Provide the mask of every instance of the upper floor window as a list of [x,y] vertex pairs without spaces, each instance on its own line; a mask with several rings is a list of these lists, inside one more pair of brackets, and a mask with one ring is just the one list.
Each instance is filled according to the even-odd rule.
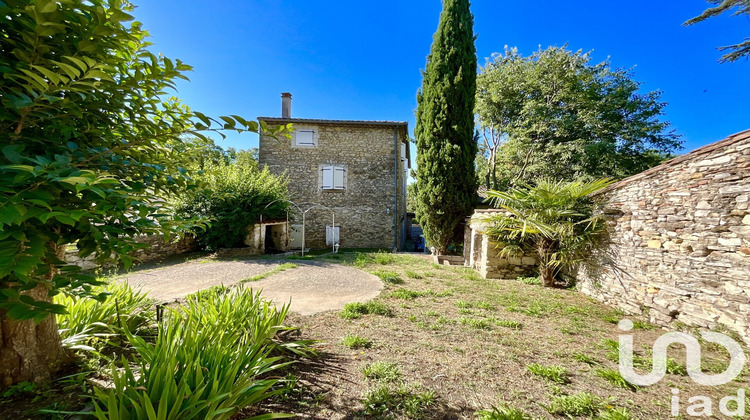
[[346,167],[339,165],[327,165],[321,167],[322,179],[321,188],[324,190],[344,190],[346,187]]
[[296,147],[317,147],[318,143],[318,133],[315,127],[299,126],[295,128],[293,136],[293,145]]

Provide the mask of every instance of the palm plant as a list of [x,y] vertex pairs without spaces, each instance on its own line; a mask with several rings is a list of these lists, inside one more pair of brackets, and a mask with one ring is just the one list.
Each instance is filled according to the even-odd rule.
[[533,186],[524,186],[505,191],[488,190],[488,197],[494,207],[504,209],[505,212],[491,216],[486,233],[499,243],[500,255],[507,257],[514,257],[534,250],[538,256],[540,276],[544,287],[552,287],[556,278],[563,273],[585,262],[606,237],[606,228],[603,218],[593,215],[593,204],[592,194],[610,185],[612,181],[607,179],[586,182],[582,181],[564,182],[560,181],[540,180]]

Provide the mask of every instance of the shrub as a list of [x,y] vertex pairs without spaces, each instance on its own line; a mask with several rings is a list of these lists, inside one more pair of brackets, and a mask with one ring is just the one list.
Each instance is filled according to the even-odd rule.
[[241,287],[228,293],[217,291],[190,298],[184,308],[169,310],[160,326],[156,340],[152,343],[126,332],[133,348],[138,356],[133,369],[125,358],[118,367],[116,363],[111,364],[113,387],[106,390],[94,389],[95,416],[99,419],[129,419],[156,418],[156,412],[162,418],[196,418],[218,420],[229,419],[243,408],[280,393],[283,389],[271,390],[279,379],[266,379],[269,373],[286,365],[281,358],[268,356],[277,345],[270,339],[282,328],[288,305],[278,310],[254,292]]
[[554,366],[544,366],[536,363],[534,364],[527,365],[527,369],[533,374],[541,377],[552,382],[561,384],[565,384],[570,382],[569,377],[568,379],[569,373],[565,367],[553,365]]
[[152,303],[145,292],[134,290],[126,283],[111,282],[105,285],[92,287],[91,295],[100,295],[104,297],[103,302],[89,297],[80,297],[63,294],[56,295],[53,302],[65,306],[68,313],[57,316],[57,322],[64,345],[70,348],[89,348],[83,345],[92,335],[114,333],[123,329],[134,333],[152,323],[154,312],[146,310]]
[[540,179],[532,186],[521,186],[505,192],[489,190],[487,194],[494,207],[508,210],[490,217],[487,235],[505,245],[500,254],[507,257],[520,255],[526,252],[537,251],[539,277],[543,286],[548,287],[554,286],[555,279],[569,270],[573,270],[586,262],[591,262],[591,255],[606,242],[606,226],[602,217],[593,215],[593,202],[591,195],[611,184],[610,180],[605,179],[594,181],[553,181]]
[[196,232],[196,239],[201,246],[206,249],[241,247],[247,234],[246,228],[256,223],[261,214],[267,217],[284,217],[287,203],[279,201],[266,208],[272,202],[286,198],[287,192],[287,178],[272,175],[267,168],[259,170],[256,161],[249,157],[244,157],[228,164],[221,162],[207,167],[205,172],[195,177],[202,182],[202,187],[185,193],[176,204],[177,217],[197,217],[209,220],[210,224],[206,229]]

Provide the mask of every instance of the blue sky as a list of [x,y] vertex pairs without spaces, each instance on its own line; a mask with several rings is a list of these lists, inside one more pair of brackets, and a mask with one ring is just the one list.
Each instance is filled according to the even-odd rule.
[[[271,1],[239,0],[211,2],[190,0],[136,0],[135,16],[152,35],[153,50],[195,66],[189,83],[180,83],[178,96],[194,109],[212,115],[237,114],[247,118],[280,115],[280,93],[287,90],[293,94],[292,117],[304,118],[387,120],[406,120],[414,130],[415,97],[441,9],[441,0],[374,1]],[[609,58],[614,66],[634,69],[636,80],[643,82],[642,90],[663,90],[663,98],[668,104],[665,117],[683,137],[686,152],[750,127],[750,60],[718,65],[717,46],[736,43],[750,35],[750,17],[720,16],[687,28],[680,24],[708,7],[704,0],[623,1],[555,0],[520,1],[475,0],[472,5],[480,66],[495,52],[502,52],[505,46],[516,46],[526,56],[541,46],[568,44],[570,49],[592,50],[596,62]],[[257,148],[257,135],[235,133],[219,143],[222,147]]]

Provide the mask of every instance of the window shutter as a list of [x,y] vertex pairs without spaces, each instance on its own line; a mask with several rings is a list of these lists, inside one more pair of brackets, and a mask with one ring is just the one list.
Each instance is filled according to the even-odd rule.
[[314,131],[308,130],[299,130],[295,132],[296,145],[300,146],[314,146]]
[[338,189],[345,189],[344,180],[345,169],[343,168],[335,167],[334,169],[334,173],[333,188]]
[[327,166],[322,168],[322,189],[330,189],[334,188],[334,168],[331,166]]

